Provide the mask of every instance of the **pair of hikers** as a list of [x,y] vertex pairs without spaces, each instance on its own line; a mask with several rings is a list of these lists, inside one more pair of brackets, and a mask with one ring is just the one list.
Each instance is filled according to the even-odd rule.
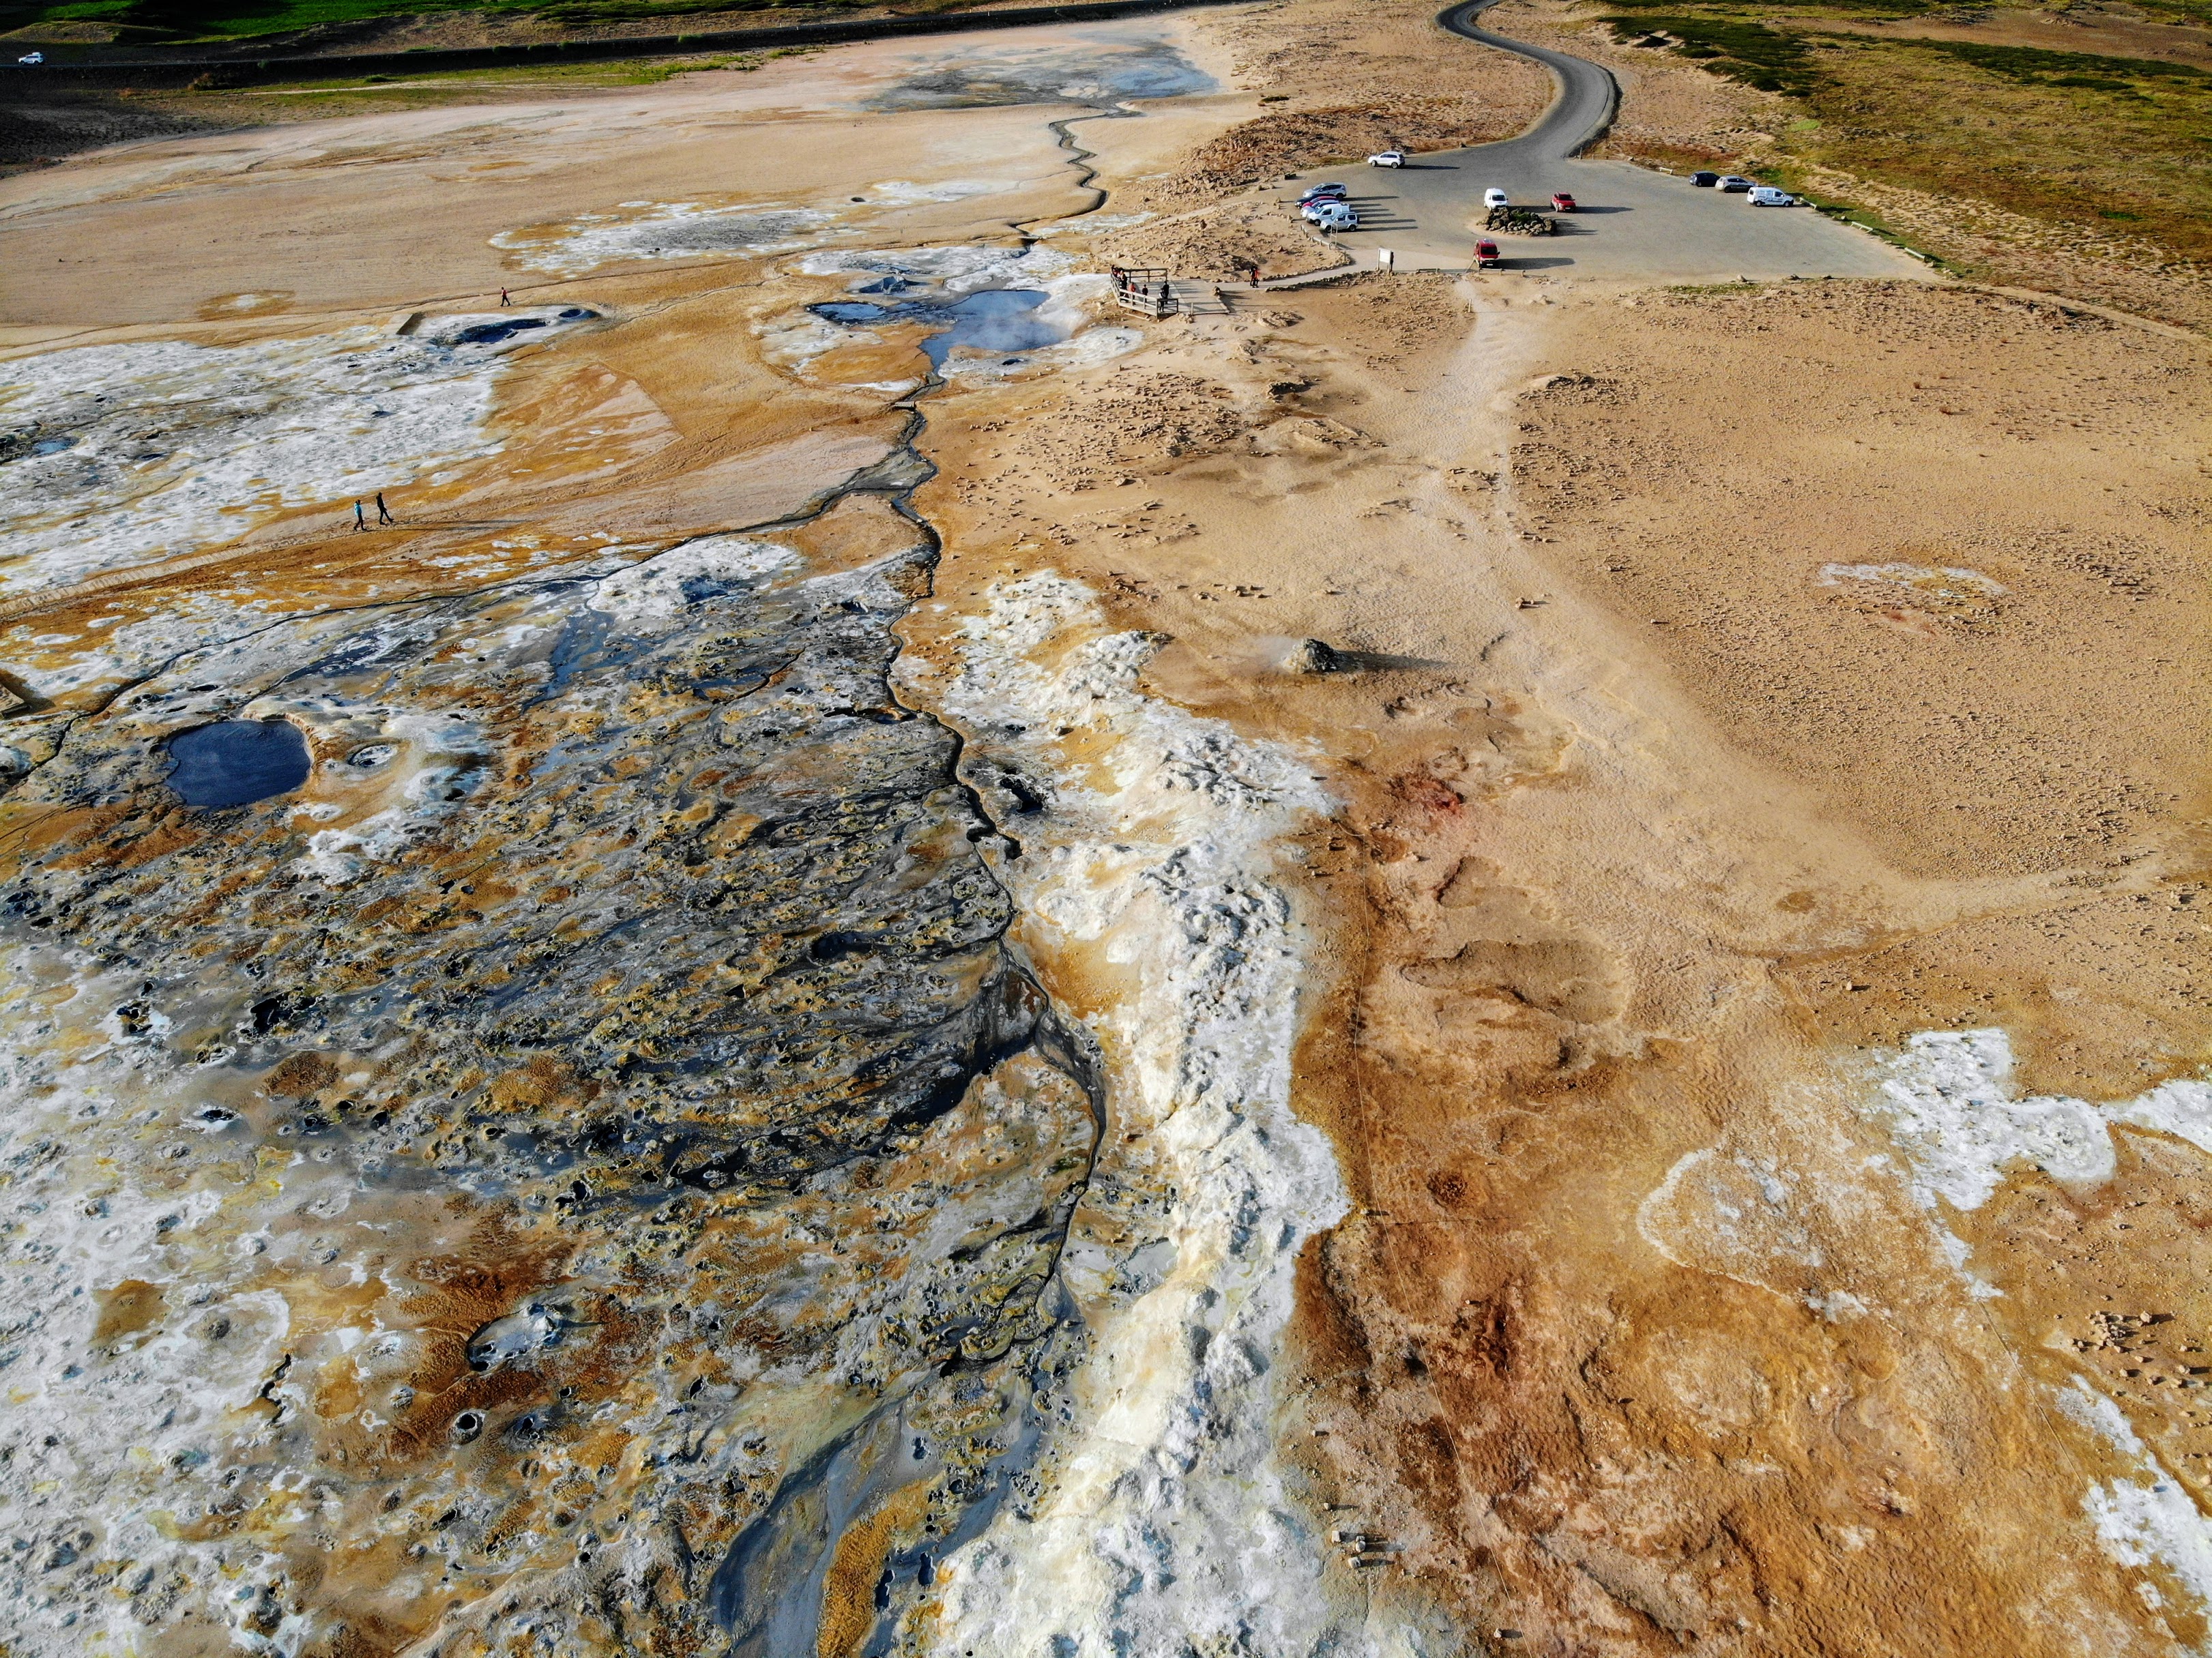
[[[396,519],[388,510],[382,492],[377,492],[374,499],[378,516],[377,522],[380,527],[396,524]],[[357,531],[363,531],[369,527],[366,520],[363,502],[357,498],[353,504],[356,518],[354,528]]]

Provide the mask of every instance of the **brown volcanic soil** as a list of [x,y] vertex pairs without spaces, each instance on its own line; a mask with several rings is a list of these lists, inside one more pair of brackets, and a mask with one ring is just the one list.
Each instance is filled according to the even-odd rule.
[[[2023,1049],[2022,1085],[2124,1098],[2206,1056],[2204,897],[2195,824],[2203,794],[2203,348],[2166,334],[1972,290],[1838,283],[1644,295],[1412,276],[1271,297],[1230,319],[1162,325],[1152,352],[1080,380],[938,404],[930,441],[945,472],[923,495],[951,549],[938,591],[953,607],[1006,569],[1048,562],[1109,595],[1120,623],[1174,635],[1151,676],[1164,695],[1321,753],[1346,811],[1306,847],[1321,959],[1299,1074],[1305,1107],[1334,1131],[1359,1209],[1309,1257],[1301,1323],[1316,1496],[1400,1553],[1364,1577],[1378,1596],[1442,1597],[1506,1651],[1961,1652],[2156,1652],[2198,1631],[2161,1571],[2117,1566],[2083,1520],[2083,1493],[2119,1464],[2051,1402],[2074,1374],[2112,1387],[2145,1439],[2197,1459],[2180,1395],[2120,1378],[2132,1330],[2096,1321],[2112,1309],[2165,1316],[2159,1374],[2177,1378],[2212,1321],[2191,1267],[2203,1154],[2164,1137],[2131,1134],[2116,1181],[2075,1194],[2027,1173],[1957,1226],[2000,1301],[1977,1300],[1896,1180],[1858,1051],[1930,1027],[2005,1024]],[[1957,598],[1820,575],[1826,562],[1930,564],[1987,572],[2005,592]],[[1270,671],[1297,636],[1428,665],[1310,677]],[[2169,1594],[2171,1624],[2144,1610],[2144,1584]]]

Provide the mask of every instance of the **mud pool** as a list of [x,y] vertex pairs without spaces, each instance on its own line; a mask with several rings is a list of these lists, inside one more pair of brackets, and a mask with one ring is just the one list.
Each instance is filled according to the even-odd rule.
[[869,100],[869,107],[883,111],[961,108],[1021,104],[1074,102],[1105,106],[1135,99],[1162,99],[1216,91],[1216,81],[1168,42],[1158,39],[1130,39],[1103,34],[1077,38],[1079,45],[1004,48],[995,56],[972,55],[964,62],[917,70]]
[[[941,372],[952,351],[964,347],[981,353],[1020,353],[1060,342],[1069,334],[1065,325],[1037,314],[1049,296],[1040,289],[982,289],[956,299],[930,298],[878,302],[859,301],[823,302],[808,307],[817,314],[837,324],[857,326],[921,325],[932,329],[919,345],[934,370]],[[893,275],[860,291],[895,293],[908,286],[904,280]]]
[[246,805],[293,791],[307,780],[311,762],[307,744],[296,727],[283,720],[222,721],[178,733],[167,745],[173,766],[167,782],[188,807],[220,808]]

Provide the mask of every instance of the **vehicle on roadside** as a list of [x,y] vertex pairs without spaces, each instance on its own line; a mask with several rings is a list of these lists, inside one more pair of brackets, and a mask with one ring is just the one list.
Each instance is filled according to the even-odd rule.
[[45,59],[42,52],[34,51],[18,57],[16,61],[21,65],[35,66],[44,64]]
[[1778,188],[1765,185],[1757,185],[1749,191],[1747,198],[1750,205],[1765,207],[1788,207],[1798,204],[1795,197]]
[[1567,191],[1553,191],[1550,197],[1554,210],[1565,212],[1575,212],[1579,210],[1576,198]]
[[1503,188],[1493,186],[1485,190],[1483,200],[1485,208],[1492,210],[1510,206],[1510,197]]
[[1502,256],[1497,241],[1486,239],[1477,240],[1474,247],[1474,268],[1479,270],[1488,268],[1502,268]]
[[1331,199],[1344,200],[1349,196],[1348,187],[1339,182],[1328,181],[1309,186],[1297,198],[1301,208],[1317,201]]
[[1403,152],[1396,149],[1388,149],[1367,157],[1367,164],[1372,167],[1392,168],[1402,167],[1406,162],[1406,157]]
[[1321,201],[1309,204],[1304,210],[1304,216],[1321,229],[1331,232],[1352,230],[1359,227],[1357,213],[1347,203],[1334,201]]
[[1748,191],[1756,187],[1755,181],[1736,175],[1726,175],[1719,179],[1717,188],[1724,193],[1737,193]]
[[1690,182],[1693,187],[1711,188],[1719,184],[1720,175],[1714,172],[1701,170],[1693,173],[1690,177]]

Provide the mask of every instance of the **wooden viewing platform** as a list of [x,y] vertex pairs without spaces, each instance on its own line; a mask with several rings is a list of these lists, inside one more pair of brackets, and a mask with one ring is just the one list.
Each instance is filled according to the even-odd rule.
[[1166,268],[1127,268],[1116,266],[1110,268],[1115,301],[1122,308],[1158,319],[1176,313],[1181,306]]

